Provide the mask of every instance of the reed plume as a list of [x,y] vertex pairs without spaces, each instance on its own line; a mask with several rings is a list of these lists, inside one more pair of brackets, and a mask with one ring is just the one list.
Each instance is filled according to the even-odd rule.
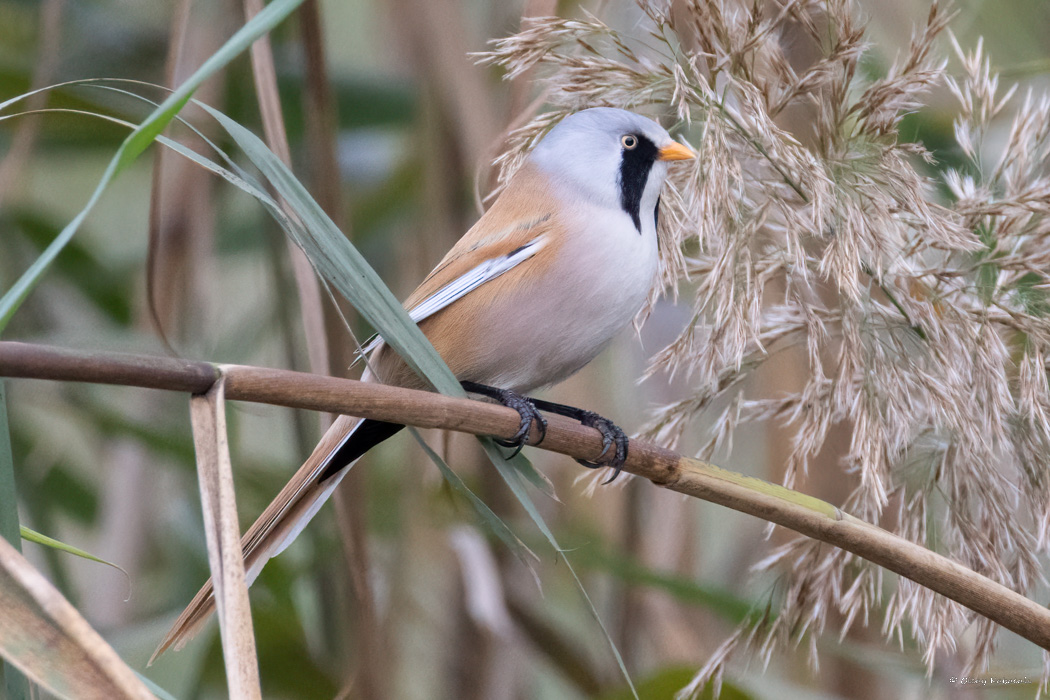
[[[793,430],[785,482],[793,486],[836,425],[849,430],[849,451],[840,462],[854,486],[841,508],[949,556],[1023,594],[1044,579],[1039,560],[1050,542],[1050,300],[1046,273],[1050,265],[1050,188],[1050,99],[1001,87],[980,44],[966,52],[947,31],[952,14],[936,1],[907,48],[878,79],[860,64],[870,45],[856,2],[849,0],[752,2],[697,0],[678,3],[639,2],[639,22],[623,31],[595,17],[535,19],[516,35],[497,40],[479,60],[501,66],[510,78],[535,69],[550,109],[516,132],[498,163],[504,183],[528,150],[563,115],[585,107],[614,105],[671,119],[700,154],[692,169],[676,169],[660,209],[663,273],[657,294],[691,279],[693,314],[680,335],[652,358],[650,374],[660,371],[689,386],[689,397],[657,410],[646,435],[673,449],[699,419],[719,410],[701,458],[731,447],[734,429],[745,423],[778,421]],[[975,626],[967,672],[985,668],[995,647],[996,626],[902,578],[885,601],[881,569],[845,552],[797,538],[777,548],[758,565],[784,577],[774,613],[750,621],[727,640],[682,693],[687,697],[721,675],[731,652],[743,650],[766,665],[774,651],[804,640],[816,665],[816,639],[834,619],[844,632],[881,612],[887,638],[913,637],[931,671],[937,652],[954,650],[962,630]],[[903,115],[923,109],[934,87],[955,97],[957,109],[950,166],[899,131]],[[748,381],[773,354],[791,347],[804,349],[806,376],[801,390],[767,397]],[[806,115],[805,128],[787,128],[792,115]],[[954,55],[959,71],[948,75],[948,55]]]

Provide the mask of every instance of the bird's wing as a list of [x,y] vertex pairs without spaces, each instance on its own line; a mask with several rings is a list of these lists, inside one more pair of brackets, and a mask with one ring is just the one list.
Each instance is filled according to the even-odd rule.
[[519,170],[495,203],[455,245],[405,302],[405,307],[417,322],[432,315],[473,290],[531,259],[541,250],[546,248],[545,257],[549,258],[552,251],[557,245],[562,223],[557,215],[558,203],[551,181],[528,164]]
[[[529,166],[524,166],[490,210],[463,236],[405,302],[405,307],[413,321],[420,323],[471,292],[533,258],[542,250],[547,249],[548,259],[562,232],[562,224],[555,215],[555,199],[548,180]],[[382,338],[376,335],[363,345],[362,354],[368,354],[382,344]]]
[[[411,319],[416,323],[423,321],[487,282],[495,279],[533,257],[550,242],[551,237],[546,230],[550,216],[545,216],[518,222],[508,231],[500,232],[481,240],[479,244],[464,251],[458,251],[454,248],[413,294],[405,304]],[[361,346],[361,354],[366,355],[376,349],[383,341],[381,335],[375,334]],[[464,266],[477,262],[474,266],[463,271]],[[458,272],[459,276],[448,278]]]
[[429,317],[485,283],[498,277],[531,258],[547,244],[548,239],[544,234],[540,233],[532,239],[509,252],[490,257],[444,285],[417,304],[409,309],[409,316],[417,323]]

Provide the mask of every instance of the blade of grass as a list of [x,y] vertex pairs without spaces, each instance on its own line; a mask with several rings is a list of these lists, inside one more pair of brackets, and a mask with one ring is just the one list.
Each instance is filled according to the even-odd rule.
[[530,517],[550,544],[561,556],[591,614],[597,623],[613,654],[620,670],[632,694],[637,697],[632,680],[619,650],[570,561],[565,550],[561,548],[525,490],[521,474],[502,457],[496,444],[489,438],[481,441],[492,462]]
[[[0,535],[20,553],[21,543],[17,504],[17,492],[14,477],[14,467],[6,405],[5,383],[0,380]],[[22,700],[28,697],[29,692],[27,680],[20,671],[10,664],[6,662],[0,666],[0,688],[4,689],[3,697],[13,700]]]
[[[166,127],[204,81],[221,69],[251,45],[254,40],[274,27],[298,7],[303,0],[276,0],[243,26],[189,78],[166,98],[122,143],[107,166],[96,188],[84,207],[6,293],[0,300],[0,332],[4,329],[14,314],[43,276],[49,266],[80,227],[115,177],[136,159]],[[0,113],[12,104],[39,91],[34,91],[0,103]]]
[[[476,512],[483,527],[498,537],[532,573],[536,577],[535,571],[531,560],[539,559],[488,506],[488,505],[469,489],[463,481],[433,449],[425,442],[416,429],[410,427],[409,431],[428,457],[438,468],[453,490],[468,500]],[[539,587],[539,580],[537,576],[536,581]]]
[[22,539],[44,546],[111,567],[121,572],[130,585],[130,577],[126,570],[114,563],[108,561],[79,548],[35,531],[22,525],[20,531]]
[[[219,148],[202,136],[205,141],[222,156],[224,161],[231,165],[231,170],[179,143],[164,136],[158,136],[155,140],[204,169],[222,178],[251,196],[268,208],[283,226],[291,225],[286,216],[277,204],[252,177],[239,168]],[[112,116],[78,109],[56,108],[47,108],[38,112],[75,114],[97,118],[131,129],[136,125]],[[110,90],[123,94],[134,96],[134,94],[120,89],[101,85],[92,85],[100,89]],[[83,80],[68,84],[92,84],[95,80]],[[28,113],[0,116],[1,121]],[[195,130],[189,123],[183,122],[190,128]],[[154,103],[146,98],[140,98],[147,102]]]
[[601,571],[631,585],[642,586],[660,590],[686,604],[705,607],[732,624],[738,624],[755,616],[755,610],[758,604],[727,589],[698,582],[688,577],[659,571],[644,565],[626,554],[597,544],[593,546],[581,547],[574,558],[584,570]]
[[458,382],[419,329],[376,273],[294,176],[256,135],[214,108],[202,105],[223,127],[288,204],[301,223],[290,231],[313,264],[366,319],[374,327],[381,330],[384,338],[418,374],[443,393],[455,396],[465,396]]

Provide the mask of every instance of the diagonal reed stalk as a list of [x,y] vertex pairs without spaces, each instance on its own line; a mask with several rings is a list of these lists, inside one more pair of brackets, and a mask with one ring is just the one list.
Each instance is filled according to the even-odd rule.
[[[89,352],[14,342],[0,342],[0,376],[100,383],[197,393],[207,392],[224,375],[227,399],[343,413],[379,420],[396,421],[418,427],[443,429],[507,438],[515,433],[520,419],[515,411],[501,406],[466,399],[369,383],[266,368],[227,365],[220,368],[208,363],[144,356]],[[624,470],[665,488],[752,515],[853,553],[947,597],[1009,629],[1046,650],[1050,650],[1050,610],[952,560],[852,516],[819,499],[681,455],[648,442],[633,439]],[[593,460],[603,451],[599,431],[560,417],[551,415],[544,442],[538,447],[577,458]]]

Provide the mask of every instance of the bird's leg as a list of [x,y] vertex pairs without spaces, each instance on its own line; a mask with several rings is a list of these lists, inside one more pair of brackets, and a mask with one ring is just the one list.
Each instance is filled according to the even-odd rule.
[[[523,396],[513,392],[486,385],[464,380],[461,384],[466,391],[492,398],[518,411],[522,418],[521,428],[512,439],[505,441],[497,440],[497,443],[507,447],[516,447],[515,455],[523,447],[532,423],[536,421],[540,431],[539,445],[545,435],[546,421],[539,413],[537,409],[550,412],[577,420],[583,425],[597,429],[603,436],[603,451],[595,462],[577,459],[578,464],[592,469],[606,466],[614,469],[614,473],[603,485],[615,480],[621,472],[627,457],[629,441],[625,433],[616,424],[600,415],[591,411],[571,406]],[[616,451],[606,460],[606,456],[614,446]]]
[[519,430],[513,437],[507,440],[498,439],[494,441],[503,447],[514,448],[513,452],[508,459],[517,455],[526,444],[531,427],[535,423],[539,432],[539,438],[536,444],[542,442],[545,436],[547,422],[538,411],[532,399],[511,391],[469,381],[464,381],[460,384],[466,391],[494,399],[504,405],[517,411],[521,419]]
[[[536,408],[577,420],[583,425],[597,429],[602,434],[603,442],[603,451],[595,462],[579,459],[575,460],[583,466],[592,469],[606,466],[614,469],[613,475],[602,484],[608,484],[618,477],[627,458],[629,442],[628,438],[622,429],[608,419],[591,411],[571,406],[535,399],[531,399]],[[615,451],[611,458],[606,458],[609,450],[615,446]]]

